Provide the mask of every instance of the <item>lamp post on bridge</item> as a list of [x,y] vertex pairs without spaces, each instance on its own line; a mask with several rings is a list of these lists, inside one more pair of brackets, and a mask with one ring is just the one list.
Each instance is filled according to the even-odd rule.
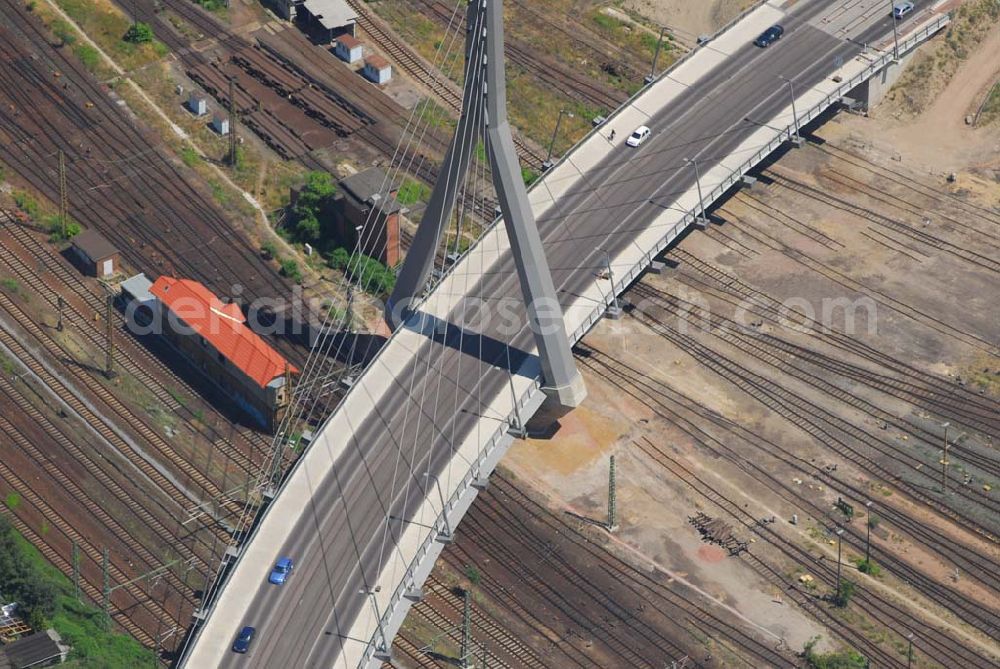
[[895,7],[894,0],[889,0],[890,8],[890,13],[892,18],[893,28],[894,47],[893,58],[893,62],[898,62],[899,56],[898,29],[898,22]]
[[428,479],[433,478],[438,492],[441,505],[441,513],[446,531],[438,536],[438,540],[443,543],[451,543],[454,537],[447,514],[444,496],[437,476],[428,472],[424,472],[423,477]]
[[564,115],[574,119],[574,115],[572,112],[568,112],[564,109],[560,109],[556,124],[548,148],[546,160],[542,164],[543,171],[549,170],[553,165],[552,156],[555,142],[557,138],[561,124]]
[[647,85],[651,84],[655,80],[658,57],[661,50],[664,36],[667,30],[667,26],[661,26],[657,43],[654,53],[652,61],[650,74],[646,76],[644,80]]
[[791,135],[789,139],[793,146],[797,147],[801,147],[802,143],[802,139],[800,135],[800,130],[796,106],[796,101],[793,80],[778,74],[778,78],[784,81],[788,84],[791,100],[793,120],[794,135]]
[[622,310],[618,301],[613,270],[611,264],[610,253],[606,248],[600,247],[595,247],[595,250],[603,252],[605,259],[605,270],[610,281],[611,303],[604,315],[613,320],[618,320],[621,316]]
[[696,215],[694,221],[695,226],[702,230],[707,227],[708,220],[705,211],[705,207],[700,178],[700,171],[698,165],[698,159],[694,158],[684,158],[684,162],[693,166],[695,171],[697,191],[699,200],[698,205],[698,209],[700,209],[700,215]]

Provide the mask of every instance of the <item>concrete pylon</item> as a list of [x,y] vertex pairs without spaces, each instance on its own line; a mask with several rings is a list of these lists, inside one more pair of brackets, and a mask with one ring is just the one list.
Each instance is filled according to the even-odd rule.
[[486,127],[485,148],[490,161],[493,180],[511,247],[528,319],[539,352],[545,391],[550,400],[542,411],[553,418],[581,404],[586,396],[586,388],[574,362],[562,312],[522,176],[507,115],[502,0],[472,0],[467,11],[466,73],[463,112],[426,211],[387,305],[387,316],[394,327],[405,321],[426,283],[444,227],[451,219],[458,189],[464,180],[485,114]]

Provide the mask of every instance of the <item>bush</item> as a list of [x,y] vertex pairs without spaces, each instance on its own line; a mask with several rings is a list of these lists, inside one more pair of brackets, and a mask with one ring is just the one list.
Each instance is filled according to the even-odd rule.
[[465,570],[465,574],[470,583],[474,585],[479,585],[481,581],[481,575],[477,567],[473,565],[467,565]]
[[859,571],[868,575],[875,577],[879,576],[881,572],[881,568],[875,563],[869,560],[859,559],[856,564]]
[[143,22],[134,22],[129,28],[123,37],[124,41],[134,44],[142,44],[152,42],[154,38],[153,30],[149,25]]
[[16,207],[32,218],[36,218],[39,213],[39,206],[36,200],[27,193],[23,191],[16,191],[13,193],[13,197]]
[[839,590],[832,598],[833,603],[838,607],[843,608],[847,607],[855,591],[856,587],[854,583],[845,579],[841,583]]
[[293,259],[283,259],[280,263],[280,273],[285,276],[291,279],[297,283],[301,283],[303,278],[297,262]]
[[60,39],[60,46],[69,46],[76,42],[76,35],[71,25],[63,19],[57,19],[51,26],[52,31],[55,36]]
[[522,179],[526,187],[531,185],[539,179],[540,175],[537,171],[530,168],[522,167],[521,171]]
[[384,295],[390,293],[394,286],[396,278],[394,272],[377,260],[361,254],[354,256],[344,248],[338,246],[331,255],[328,263],[332,268],[343,271],[346,278],[363,290],[376,295]]
[[844,651],[823,654],[815,652],[814,648],[820,637],[816,636],[809,640],[804,646],[803,655],[806,661],[806,665],[812,669],[865,669],[868,665],[866,658],[852,649]]

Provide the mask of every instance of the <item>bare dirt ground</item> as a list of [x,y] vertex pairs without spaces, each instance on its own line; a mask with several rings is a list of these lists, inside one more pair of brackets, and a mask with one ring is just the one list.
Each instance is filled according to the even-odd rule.
[[700,35],[710,34],[729,21],[754,2],[754,0],[709,0],[693,2],[689,0],[625,0],[623,8],[649,19],[652,23],[669,27],[683,42],[691,43]]
[[[516,442],[489,490],[476,502],[432,576],[432,596],[414,608],[397,643],[400,666],[446,666],[420,649],[456,654],[461,588],[472,592],[474,650],[486,645],[491,666],[608,667],[643,666],[804,666],[800,653],[808,640],[820,635],[819,652],[854,649],[877,666],[907,667],[907,633],[914,632],[914,667],[995,667],[999,657],[1000,586],[995,567],[1000,557],[1000,459],[995,444],[1000,428],[1000,326],[995,303],[1000,290],[999,129],[966,127],[964,117],[996,73],[996,28],[924,114],[907,119],[888,106],[866,118],[841,114],[814,134],[808,147],[787,153],[764,171],[758,186],[723,203],[708,230],[691,234],[666,256],[672,267],[661,276],[647,276],[629,290],[630,313],[596,328],[576,351],[590,394],[586,405],[566,418],[554,439]],[[616,455],[618,532],[606,532],[609,456]],[[856,587],[846,607],[834,605],[840,527],[841,574]],[[650,574],[658,584],[638,599],[627,576],[628,568]],[[869,530],[872,573],[861,573]],[[704,625],[709,612],[726,624]],[[698,531],[709,517],[712,537]]]

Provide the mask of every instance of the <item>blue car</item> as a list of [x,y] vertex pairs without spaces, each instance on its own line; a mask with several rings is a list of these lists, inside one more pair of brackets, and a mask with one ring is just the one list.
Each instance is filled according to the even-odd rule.
[[784,28],[780,25],[773,25],[765,31],[756,39],[754,43],[757,47],[766,48],[781,38],[784,32]]
[[256,629],[250,626],[244,626],[233,643],[232,650],[237,653],[246,653],[248,650],[251,642],[255,635]]
[[283,557],[277,561],[268,579],[271,584],[279,585],[283,585],[292,571],[293,569],[293,561],[287,557]]

